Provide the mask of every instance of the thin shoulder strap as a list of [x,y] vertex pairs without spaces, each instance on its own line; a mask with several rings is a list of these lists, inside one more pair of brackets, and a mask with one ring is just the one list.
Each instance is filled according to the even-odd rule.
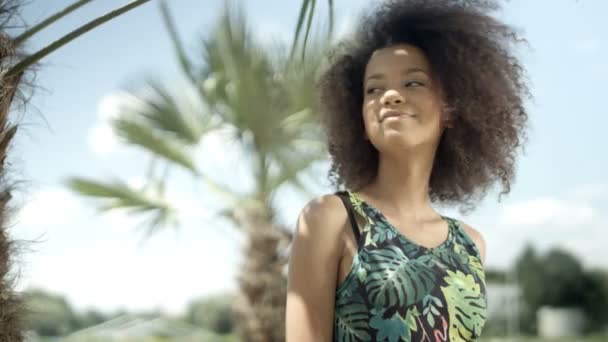
[[335,193],[342,201],[347,211],[348,215],[351,225],[356,241],[360,241],[360,233],[358,225],[356,220],[354,211],[350,202],[348,194],[346,191],[339,191]]

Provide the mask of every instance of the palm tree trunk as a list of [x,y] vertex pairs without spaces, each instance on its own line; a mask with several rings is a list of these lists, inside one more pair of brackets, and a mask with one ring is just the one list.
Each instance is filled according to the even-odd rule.
[[273,222],[272,210],[268,208],[255,210],[251,209],[242,212],[242,215],[235,215],[235,220],[238,226],[242,228],[245,233],[244,260],[237,279],[239,287],[239,296],[234,307],[238,324],[237,328],[243,342],[283,342],[285,338],[284,323],[286,300],[287,282],[286,275],[283,271],[287,262],[287,253],[281,253],[291,240],[291,233]]
[[7,124],[7,118],[10,106],[20,81],[20,74],[12,77],[0,77],[0,342],[18,342],[23,341],[24,321],[24,308],[21,299],[14,291],[14,281],[10,273],[12,262],[15,257],[14,242],[8,237],[6,223],[9,209],[7,205],[11,197],[11,186],[7,183],[7,178],[5,166],[5,159],[8,147],[18,127]]

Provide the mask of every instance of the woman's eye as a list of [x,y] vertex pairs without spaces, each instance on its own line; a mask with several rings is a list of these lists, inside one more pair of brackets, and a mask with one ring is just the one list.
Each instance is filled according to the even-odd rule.
[[424,86],[424,83],[423,82],[415,81],[407,81],[405,84],[406,87],[415,86]]
[[367,94],[378,93],[380,90],[380,88],[371,87],[369,88],[368,88],[366,92]]

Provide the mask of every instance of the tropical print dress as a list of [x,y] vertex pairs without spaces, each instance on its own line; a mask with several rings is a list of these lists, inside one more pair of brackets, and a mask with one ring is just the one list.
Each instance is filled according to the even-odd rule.
[[[448,238],[439,246],[432,248],[423,247],[409,240],[387,221],[384,215],[375,208],[360,199],[352,192],[337,192],[345,202],[358,243],[358,249],[347,277],[336,289],[333,341],[343,342],[366,341],[451,342],[476,341],[480,335],[486,319],[487,302],[484,271],[479,251],[457,220],[442,215],[449,227]],[[354,212],[362,216],[366,223],[361,233],[353,221]]]

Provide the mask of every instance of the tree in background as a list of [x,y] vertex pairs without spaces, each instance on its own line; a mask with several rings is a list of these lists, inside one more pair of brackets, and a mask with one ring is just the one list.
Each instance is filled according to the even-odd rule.
[[[27,81],[33,75],[32,70],[33,66],[43,58],[81,35],[102,24],[150,0],[134,0],[128,4],[95,19],[46,46],[33,54],[26,53],[22,48],[31,36],[79,8],[93,0],[80,0],[44,20],[31,28],[19,30],[25,26],[20,18],[20,11],[26,1],[16,0],[0,0],[0,342],[23,341],[23,328],[24,310],[21,299],[14,289],[17,273],[13,268],[13,263],[17,256],[16,242],[11,239],[7,231],[10,215],[15,209],[10,204],[11,194],[15,188],[15,182],[11,182],[8,173],[7,154],[17,130],[18,125],[9,122],[9,115],[17,104],[25,104],[26,96],[19,96],[26,93],[27,86],[36,85]],[[13,103],[15,99],[21,99],[17,103]]]
[[[77,177],[69,181],[70,188],[81,194],[102,200],[101,210],[126,210],[134,214],[145,214],[148,220],[144,223],[149,233],[176,223],[177,210],[165,196],[169,169],[183,169],[207,186],[204,195],[223,205],[218,219],[226,220],[244,235],[243,261],[238,276],[239,295],[233,306],[238,322],[237,330],[244,341],[284,341],[284,325],[287,276],[283,273],[288,257],[287,248],[292,239],[291,230],[278,222],[273,200],[278,190],[285,186],[307,191],[302,178],[315,162],[324,159],[325,153],[317,122],[315,81],[330,34],[309,44],[308,40],[315,1],[304,1],[290,55],[282,54],[283,49],[264,46],[255,41],[242,12],[227,6],[210,36],[202,44],[202,59],[194,64],[184,51],[165,2],[161,2],[161,10],[189,88],[170,91],[171,87],[159,82],[148,82],[140,89],[132,90],[112,124],[113,130],[126,144],[140,148],[152,158],[145,187],[136,189],[121,181],[96,181]],[[241,166],[250,172],[255,185],[251,193],[210,178],[205,173],[205,165],[196,165],[194,152],[208,134],[219,131],[226,133],[232,140],[227,144],[237,144],[246,155]],[[178,95],[190,92],[196,95],[194,100]],[[225,173],[236,179],[238,175],[227,169]]]
[[75,331],[83,329],[97,325],[107,321],[113,317],[117,316],[120,314],[110,315],[106,314],[94,309],[90,309],[82,313],[77,313],[75,316]]
[[77,329],[77,318],[71,307],[64,297],[46,292],[42,290],[29,290],[24,295],[24,299],[27,303],[28,313],[26,317],[26,325],[29,331],[31,329],[41,336],[58,337],[66,335]]
[[236,323],[233,311],[231,307],[234,300],[234,295],[224,294],[226,295],[216,295],[210,296],[193,301],[188,306],[185,316],[185,321],[195,326],[200,327],[218,334],[228,334],[233,333]]
[[507,276],[506,272],[500,269],[495,269],[486,267],[485,272],[485,278],[487,283],[500,284],[505,284],[507,281]]
[[[35,331],[37,335],[45,337],[63,337],[72,333],[106,322],[119,317],[131,317],[150,320],[162,317],[166,317],[164,313],[158,310],[130,312],[123,309],[108,313],[95,310],[76,311],[72,306],[63,296],[40,289],[31,289],[23,292],[22,297],[27,308],[27,312],[25,316],[25,330]],[[209,315],[214,315],[213,298],[209,298],[210,302],[209,311]],[[218,311],[221,304],[217,303]],[[206,322],[213,322],[209,320]]]
[[542,304],[544,294],[542,290],[543,278],[541,261],[533,246],[527,245],[515,264],[518,284],[522,291],[522,298],[525,305],[522,305],[519,320],[519,325],[522,331],[528,333],[533,334],[537,334],[536,312]]
[[603,270],[592,270],[587,272],[586,272],[582,280],[582,298],[581,303],[585,310],[586,315],[588,319],[588,324],[586,328],[587,332],[591,333],[600,332],[605,332],[608,324],[608,273]]
[[562,307],[577,307],[582,309],[585,313],[589,323],[587,327],[587,332],[597,332],[604,328],[608,322],[608,285],[606,273],[601,271],[586,271],[576,257],[569,253],[558,248],[551,249],[544,256],[539,256],[532,245],[528,245],[518,259],[515,266],[518,279],[518,283],[522,290],[522,298],[525,304],[520,315],[520,325],[523,332],[537,334],[537,321],[536,312],[541,306]]

